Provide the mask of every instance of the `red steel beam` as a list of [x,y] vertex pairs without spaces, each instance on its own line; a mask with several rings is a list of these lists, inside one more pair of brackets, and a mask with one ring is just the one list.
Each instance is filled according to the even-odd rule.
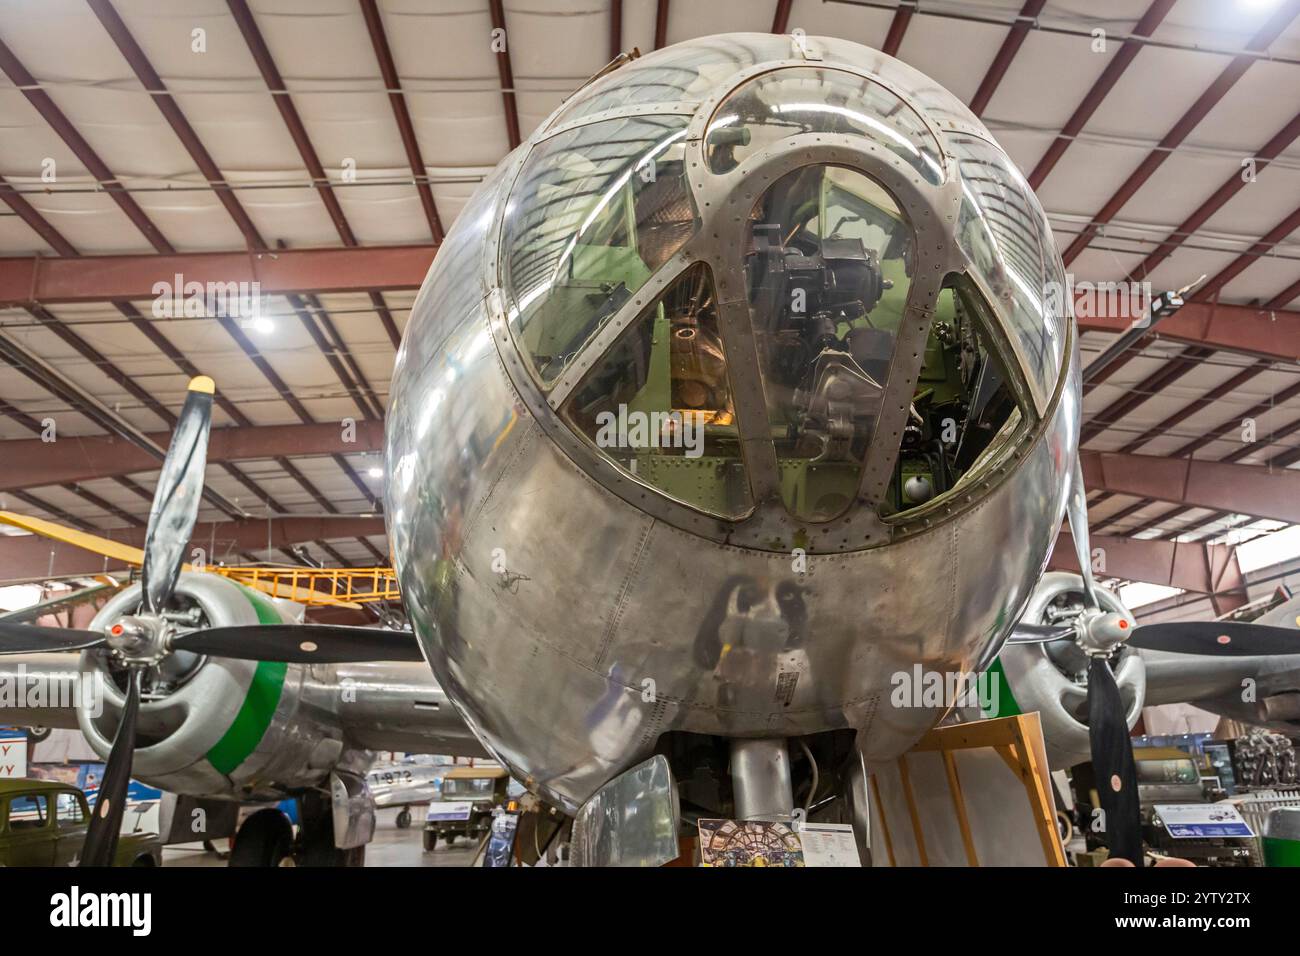
[[280,114],[337,231],[346,245],[355,245],[355,239],[303,124],[251,11],[244,0],[227,0],[228,6]]
[[622,39],[623,25],[623,5],[622,0],[610,0],[609,41],[609,59],[612,63],[623,51]]
[[513,150],[521,144],[521,134],[514,84],[513,71],[509,51],[509,40],[502,0],[489,0],[489,10],[494,30],[499,30],[506,41],[496,53],[496,57],[506,123],[509,148]]
[[[282,398],[305,424],[315,424],[315,419],[261,353],[259,349],[233,319],[222,316],[217,319]],[[331,457],[359,491],[363,499],[372,503],[375,510],[383,510],[373,492],[342,454],[335,452]],[[337,513],[338,509],[319,492],[309,489],[322,508],[331,513]],[[366,543],[367,547],[374,553],[374,548]],[[382,560],[383,555],[376,555],[377,559]]]
[[881,50],[889,56],[896,56],[900,47],[909,24],[915,10],[915,5],[899,6],[895,12]]
[[[30,90],[29,98],[51,127],[100,182],[116,182],[108,167],[51,99],[40,90]],[[188,375],[195,375],[199,371],[128,302],[130,295],[108,295],[118,309]],[[157,252],[165,256],[176,254],[174,249],[130,195],[114,190],[114,199]],[[278,503],[233,464],[225,463],[222,467],[259,498],[279,510]],[[0,65],[11,73],[10,78],[26,79],[35,87],[35,79],[1,43]],[[308,493],[322,502],[320,492],[285,457],[277,461]],[[217,401],[238,424],[252,424],[228,399],[219,396]],[[72,262],[74,271],[81,259],[45,260],[65,270]],[[14,261],[6,261],[0,269],[0,285],[8,278]],[[343,564],[341,556],[327,545],[321,545],[331,557]],[[73,335],[52,316],[53,324],[63,330],[60,334],[66,338]],[[32,311],[43,310],[38,301],[31,304]],[[76,252],[70,244],[64,240],[65,251]],[[163,419],[170,425],[170,412],[164,411]],[[113,372],[117,369],[105,361],[104,367]],[[139,298],[153,298],[152,285],[149,294]],[[49,225],[49,232],[57,232]]]
[[773,24],[771,30],[773,34],[784,34],[788,31],[789,19],[793,0],[778,0],[774,13]]
[[[38,438],[0,441],[0,458],[9,464],[0,472],[0,492],[155,471],[160,461],[134,444],[114,436],[96,435],[92,436],[62,436],[49,444]],[[356,421],[354,442],[344,442],[341,425],[334,423],[226,427],[211,429],[208,450],[208,463],[260,459],[272,459],[287,455],[308,456],[378,452],[383,447],[383,423],[378,421]],[[172,438],[169,432],[148,433],[147,438],[165,448]]]
[[1299,279],[1272,299],[1267,302],[1264,307],[1268,309],[1280,309],[1290,304],[1291,302],[1300,297],[1300,281]]
[[1210,299],[1221,291],[1223,287],[1248,267],[1259,261],[1260,257],[1277,243],[1283,240],[1294,231],[1300,228],[1300,207],[1296,207],[1290,214],[1256,242],[1250,248],[1235,259],[1196,293],[1197,300]]
[[1188,507],[1213,509],[1300,525],[1300,471],[1204,460],[1106,452],[1082,451],[1080,457],[1086,487],[1090,490],[1099,490],[1173,503]]
[[[74,494],[100,508],[118,516],[130,524],[142,523],[140,519],[125,512],[91,492],[81,488],[73,481],[58,482],[61,488]],[[4,489],[31,506],[42,509],[64,521],[71,519],[77,526],[89,531],[91,526],[49,503],[30,494],[25,490],[26,485],[21,484],[13,488]],[[0,412],[23,426],[36,435],[41,435],[44,430],[41,422],[23,412],[5,400],[0,399]],[[119,484],[148,501],[152,502],[152,494],[135,482],[119,475],[117,479]],[[3,458],[7,461],[28,461],[8,455]],[[0,482],[4,481],[4,473],[0,473]],[[34,454],[35,448],[27,453]]]
[[[1149,428],[1118,450],[1124,453],[1132,453],[1156,438],[1165,436],[1187,418],[1241,388],[1251,380],[1271,367],[1271,363],[1260,359],[1208,392],[1191,401],[1155,425]],[[1151,501],[1144,499],[1124,508],[1094,525],[1094,530],[1100,531],[1113,526],[1149,505]],[[1091,501],[1090,508],[1098,505],[1112,497],[1111,493],[1105,492]]]
[[381,72],[411,171],[417,178],[415,185],[428,223],[433,241],[437,243],[442,241],[443,229],[429,184],[426,180],[427,173],[401,86],[400,80],[386,35],[376,0],[360,0],[362,12]]
[[[165,85],[109,0],[88,0],[92,9],[180,141],[207,181],[251,248],[265,250],[267,244],[235,195],[226,185],[223,175],[179,107],[166,89]],[[289,296],[289,302],[312,337],[321,345],[321,335],[316,322],[328,324],[330,319],[322,312],[310,313],[296,296]],[[322,345],[322,351],[338,375],[345,388],[356,397],[356,387],[345,370],[340,368],[340,358],[334,353],[340,349]],[[371,415],[370,408],[358,397],[356,402],[366,416]],[[340,342],[342,355],[350,359],[346,346]]]
[[1154,0],[1131,32],[1137,39],[1126,40],[1112,58],[1102,73],[1028,177],[1032,188],[1037,189],[1045,179],[1115,85],[1144,45],[1140,38],[1149,37],[1160,24],[1177,0]]
[[[1246,185],[1247,181],[1240,170],[1235,172],[1195,211],[1149,254],[1130,276],[1133,281],[1141,281],[1179,248],[1186,238],[1198,230],[1242,188]],[[1254,154],[1257,174],[1300,136],[1300,112],[1267,143]]]
[[[22,195],[14,191],[14,187],[0,176],[0,198],[31,228],[52,248],[62,256],[76,256],[77,251],[55,228],[38,213]],[[0,259],[0,265],[7,260]]]
[[[1165,457],[1178,458],[1190,455],[1214,441],[1225,438],[1238,431],[1244,418],[1257,418],[1275,407],[1300,396],[1300,382],[1297,382],[1241,413],[1235,414],[1228,420],[1200,437],[1184,444]],[[1174,508],[1146,521],[1128,532],[1134,534],[1153,529],[1181,513],[1182,508]],[[1241,448],[1225,457],[1224,462],[1232,462],[1244,457],[1256,448],[1255,444],[1243,444]],[[1116,522],[1139,508],[1145,506],[1145,501],[1109,518],[1104,524]],[[1300,430],[1300,422],[1269,435],[1274,440],[1294,430]]]
[[171,252],[173,247],[147,216],[131,195],[123,190],[113,174],[44,90],[40,89],[36,80],[4,43],[0,40],[0,68],[21,91],[97,181],[105,186],[105,190],[154,248],[161,252]]
[[[1091,221],[1065,250],[1063,260],[1067,266],[1087,247],[1099,226],[1109,222],[1147,181],[1255,62],[1255,57],[1240,55],[1235,57],[1208,88],[1174,125]],[[1300,12],[1300,0],[1287,0],[1268,20],[1246,45],[1248,51],[1264,51],[1285,30]]]
[[[1101,549],[1104,553],[1104,574],[1122,579],[1162,585],[1205,594],[1225,594],[1240,588],[1240,576],[1234,549],[1226,545],[1197,542],[1178,542],[1094,535],[1089,539],[1094,550]],[[1068,532],[1061,532],[1048,562],[1048,569],[1079,572],[1072,536]]]
[[667,37],[670,0],[657,0],[654,40],[654,49],[659,49],[667,45]]
[[[215,540],[215,553],[208,553],[209,562],[224,560],[227,555],[245,552],[264,554],[268,546],[276,550],[296,544],[325,540],[381,536],[386,533],[382,517],[283,517],[197,524],[191,539],[192,544],[209,552]],[[0,581],[18,581],[125,569],[127,565],[61,542],[54,541],[35,535],[0,536]],[[145,528],[97,530],[99,536],[138,547],[143,547]]]
[[109,0],[87,0],[90,6],[166,120],[182,143],[210,186],[214,187],[216,196],[229,213],[250,246],[265,249],[265,242],[232,191],[225,188],[226,183],[223,175],[172,97],[161,79]]
[[[245,0],[227,0],[228,5],[291,137],[311,177],[344,246],[356,247],[358,243],[344,214],[298,112],[275,64],[268,47]],[[381,294],[372,290],[380,286],[372,286],[369,297],[394,347],[400,344],[400,335]]]
[[[101,182],[112,183],[116,181],[105,164],[48,96],[33,88],[28,98],[79,159]],[[191,377],[200,373],[128,300],[131,296],[107,296],[124,316],[181,370]],[[159,253],[172,255],[175,251],[130,196],[119,191],[113,197]],[[260,500],[279,512],[286,509],[233,464],[225,463],[222,467]],[[54,240],[51,244],[62,254],[76,256],[77,250],[35,211],[31,209],[29,215],[39,221],[32,224],[41,235]],[[34,86],[36,81],[1,43],[0,64]],[[90,347],[51,315],[51,327],[84,354]],[[282,457],[276,460],[308,492],[319,499],[319,491],[286,459]],[[218,395],[217,404],[239,424],[252,424],[228,398]],[[10,260],[0,272],[0,284],[14,277],[14,266],[24,260]],[[101,367],[121,378],[122,373],[105,359]],[[37,299],[27,306],[38,316],[45,310]],[[160,416],[166,424],[171,425],[175,418],[164,408]],[[65,269],[69,262],[85,262],[78,258],[69,260],[51,260]],[[325,545],[324,550],[340,563],[344,563],[337,552]],[[34,264],[31,270],[34,288],[39,267]]]
[[[1125,393],[1084,424],[1081,430],[1080,443],[1085,443],[1128,414],[1134,411],[1157,393],[1169,386],[1198,366],[1200,362],[1213,354],[1212,350],[1200,347],[1192,347],[1163,365],[1137,385],[1127,389]],[[1085,385],[1085,395],[1090,390]]]
[[1016,21],[1009,31],[971,101],[969,107],[976,116],[982,116],[984,111],[1006,73],[1024,41],[1035,20],[1045,5],[1046,0],[1026,0]]
[[[1240,353],[1277,361],[1293,362],[1300,358],[1300,312],[1269,308],[1200,301],[1198,297],[1164,320],[1151,332],[1151,337],[1224,351]],[[1134,323],[1131,317],[1117,314],[1083,316],[1077,320],[1080,331],[1118,333],[1126,330]]]
[[438,247],[431,245],[342,248],[288,249],[261,252],[185,253],[103,256],[0,258],[0,304],[9,306],[114,300],[152,300],[157,296],[156,283],[173,284],[177,275],[200,285],[257,282],[263,295],[418,289]]

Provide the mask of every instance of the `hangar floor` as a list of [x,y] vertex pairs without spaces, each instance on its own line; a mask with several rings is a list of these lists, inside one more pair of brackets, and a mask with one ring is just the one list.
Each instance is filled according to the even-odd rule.
[[[366,867],[468,867],[473,860],[478,844],[461,842],[453,846],[440,845],[431,853],[423,852],[418,821],[423,818],[417,813],[417,822],[404,831],[395,826],[396,810],[380,810],[377,815],[375,838],[367,848]],[[164,867],[213,867],[226,865],[226,860],[217,854],[205,851],[198,847],[166,847],[163,862]]]

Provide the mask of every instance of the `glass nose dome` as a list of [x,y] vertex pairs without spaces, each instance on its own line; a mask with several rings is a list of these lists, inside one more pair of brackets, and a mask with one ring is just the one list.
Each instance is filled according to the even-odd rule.
[[837,70],[818,68],[786,68],[763,74],[733,91],[716,109],[707,128],[705,144],[709,168],[716,173],[727,172],[756,151],[802,132],[847,133],[876,141],[919,172],[926,181],[937,185],[944,180],[942,157],[937,141],[919,115],[888,89],[864,77]]
[[[884,518],[918,509],[967,483],[992,457],[1022,435],[1034,412],[1016,360],[1024,338],[1000,332],[998,307],[981,290],[1018,284],[978,282],[958,269],[934,274],[936,227],[931,213],[923,249],[911,206],[886,181],[923,194],[953,191],[956,165],[921,116],[891,90],[857,73],[829,67],[785,65],[748,77],[697,119],[648,104],[644,116],[586,112],[592,119],[541,139],[522,163],[503,217],[500,267],[508,324],[532,377],[564,424],[598,450],[603,461],[646,491],[724,521],[743,522],[767,501],[798,523],[826,524],[862,503]],[[967,200],[945,234],[954,257],[965,251],[955,233],[972,234]],[[1037,343],[1037,366],[1046,375],[1055,356]],[[844,147],[833,157],[808,151],[823,142]],[[980,245],[983,265],[1007,246]],[[571,109],[560,117],[574,123],[584,115]]]
[[511,327],[542,387],[549,388],[581,348],[694,232],[696,220],[685,179],[683,150],[687,116],[639,116],[585,125],[545,140],[533,151],[519,177],[507,207],[503,228],[503,274]]

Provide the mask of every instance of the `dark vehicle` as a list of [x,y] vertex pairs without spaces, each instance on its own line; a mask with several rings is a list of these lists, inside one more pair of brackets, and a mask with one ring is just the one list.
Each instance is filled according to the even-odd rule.
[[[0,867],[72,866],[78,861],[87,834],[90,812],[85,796],[82,791],[70,785],[52,781],[19,778],[0,780]],[[126,834],[120,835],[114,862],[115,866],[161,866],[161,845],[156,834]]]
[[449,769],[444,776],[439,796],[429,803],[423,837],[423,845],[426,852],[434,849],[440,836],[450,845],[460,836],[481,838],[490,831],[493,808],[505,803],[510,780],[507,769],[494,765],[476,767],[457,767]]

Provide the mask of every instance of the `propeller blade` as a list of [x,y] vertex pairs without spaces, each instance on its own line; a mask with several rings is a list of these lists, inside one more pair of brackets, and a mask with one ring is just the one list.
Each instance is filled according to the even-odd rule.
[[1067,511],[1072,536],[1083,582],[1085,603],[1094,610],[1100,607],[1091,566],[1091,552],[1086,493],[1081,465],[1076,458],[1068,496]]
[[213,380],[205,376],[197,376],[190,381],[187,396],[168,449],[154,497],[147,528],[142,571],[142,611],[156,613],[163,610],[174,589],[183,561],[184,551],[195,524],[203,488],[214,388]]
[[0,622],[0,655],[40,652],[53,652],[76,651],[100,645],[106,640],[101,632],[86,630]]
[[1072,626],[1062,625],[1039,625],[1027,623],[1019,623],[1013,629],[1005,644],[1027,644],[1042,643],[1075,638],[1075,630]]
[[1135,647],[1157,651],[1226,657],[1300,655],[1300,630],[1278,626],[1236,621],[1203,621],[1199,622],[1164,622],[1137,626],[1128,642]]
[[1135,765],[1123,701],[1109,665],[1104,658],[1094,657],[1090,660],[1087,696],[1091,760],[1104,819],[1110,856],[1127,859],[1137,867],[1142,867],[1141,821]]
[[141,695],[142,668],[131,667],[125,705],[109,756],[81,855],[80,867],[111,866],[115,856],[130,779],[136,738],[136,727]]
[[173,649],[237,659],[299,663],[340,663],[378,661],[422,661],[423,657],[412,632],[348,626],[278,624],[219,627],[195,631],[178,637],[173,643]]

